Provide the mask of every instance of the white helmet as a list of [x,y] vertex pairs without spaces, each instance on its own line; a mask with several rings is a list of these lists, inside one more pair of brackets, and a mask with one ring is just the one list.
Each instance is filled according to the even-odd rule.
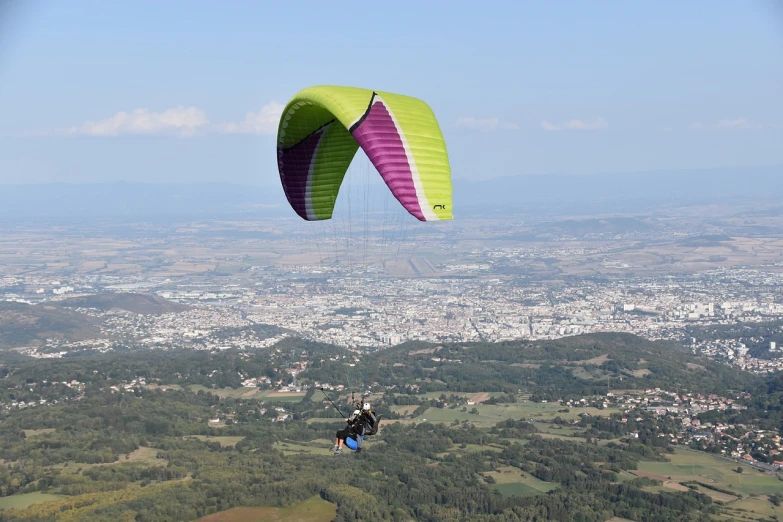
[[363,408],[363,410],[368,411],[370,410],[370,404],[368,403],[364,403]]
[[361,413],[360,410],[359,411],[358,409],[354,411],[353,414],[354,415],[359,415]]

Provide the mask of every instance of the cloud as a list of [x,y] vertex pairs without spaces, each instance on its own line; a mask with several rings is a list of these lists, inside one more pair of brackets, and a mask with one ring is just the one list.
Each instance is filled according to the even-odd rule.
[[783,129],[783,125],[775,124],[764,124],[752,121],[744,117],[739,117],[734,119],[726,119],[713,123],[694,122],[690,126],[691,130],[704,131],[760,131],[778,129]]
[[135,109],[129,112],[121,111],[105,119],[94,121],[89,121],[70,127],[51,130],[35,130],[18,133],[8,133],[0,135],[4,137],[73,136],[105,136],[112,137],[124,135],[170,135],[186,137],[211,133],[228,134],[274,134],[284,107],[279,103],[272,101],[256,112],[248,112],[243,121],[211,124],[202,109],[192,106],[181,106],[157,112],[144,108]]
[[547,121],[542,121],[541,126],[544,130],[549,131],[576,130],[599,130],[608,128],[608,123],[602,118],[598,118],[591,120],[586,120],[572,119],[566,122],[558,124],[554,124]]
[[462,117],[457,119],[456,126],[462,128],[481,131],[492,131],[500,129],[507,130],[514,130],[519,129],[518,124],[503,122],[498,118],[486,118]]
[[285,106],[273,101],[263,106],[258,112],[248,112],[243,121],[222,123],[217,125],[217,131],[222,133],[231,134],[255,134],[268,135],[277,133],[278,124]]
[[99,121],[88,121],[78,126],[57,130],[52,134],[99,136],[116,136],[130,134],[150,135],[155,134],[172,134],[184,136],[192,136],[205,126],[207,122],[204,111],[196,107],[185,107],[181,106],[160,112],[153,112],[145,108],[136,109],[130,112],[120,111],[113,116]]

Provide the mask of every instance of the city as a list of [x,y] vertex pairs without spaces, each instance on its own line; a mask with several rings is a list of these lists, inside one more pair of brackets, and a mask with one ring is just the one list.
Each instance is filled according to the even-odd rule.
[[[143,240],[102,255],[121,256],[121,260],[100,257],[101,250],[75,245],[73,249],[17,250],[14,233],[7,235],[3,256],[26,259],[15,274],[4,274],[0,282],[0,300],[28,304],[66,304],[68,310],[94,318],[94,336],[83,334],[77,339],[55,337],[20,347],[28,356],[57,357],[74,350],[109,350],[116,344],[163,348],[186,346],[199,349],[266,347],[289,335],[359,350],[374,350],[408,341],[454,342],[552,339],[593,332],[630,332],[652,340],[671,340],[691,345],[694,351],[753,372],[771,372],[783,368],[783,354],[774,343],[783,341],[783,328],[768,332],[767,349],[750,352],[741,337],[696,339],[691,330],[717,325],[769,323],[783,320],[783,263],[767,242],[770,254],[751,264],[724,265],[726,257],[715,257],[710,250],[736,249],[737,239],[702,246],[697,271],[678,270],[658,275],[655,264],[635,271],[626,260],[642,255],[650,238],[642,238],[630,243],[623,234],[591,240],[576,238],[534,243],[524,248],[473,246],[470,230],[479,225],[469,221],[456,236],[448,255],[438,254],[447,244],[440,236],[402,243],[396,252],[380,238],[335,237],[330,259],[307,254],[308,231],[290,234],[290,239],[259,240],[242,256],[240,243],[221,256],[227,240],[218,238],[195,259],[189,251],[191,239]],[[77,300],[96,293],[144,292],[183,306],[148,314],[113,308],[79,306]],[[287,256],[275,264],[256,265],[254,252],[269,245]],[[599,274],[579,276],[589,262],[606,268]],[[58,254],[72,260],[58,268],[48,257]],[[165,248],[165,258],[153,265],[151,251]],[[292,226],[283,224],[276,227],[283,237]],[[680,230],[674,230],[670,242],[682,241]],[[221,224],[223,230],[242,229],[243,225]],[[576,257],[582,261],[577,267],[568,266]],[[658,231],[654,240],[665,240]]]

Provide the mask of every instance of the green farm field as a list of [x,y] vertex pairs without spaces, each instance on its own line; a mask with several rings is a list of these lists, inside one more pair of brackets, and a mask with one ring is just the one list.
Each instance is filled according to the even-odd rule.
[[58,500],[65,497],[64,495],[51,494],[39,492],[33,492],[31,493],[27,493],[8,496],[0,498],[0,510],[5,509],[10,509],[14,508],[19,509],[23,509],[35,504],[49,501]]
[[333,441],[329,441],[325,439],[318,439],[304,443],[297,443],[281,441],[273,443],[274,449],[282,451],[285,456],[303,454],[327,456],[331,455],[330,450],[333,445]]
[[443,395],[449,396],[453,395],[466,398],[477,398],[483,400],[490,398],[502,396],[505,394],[501,392],[479,392],[475,393],[469,392],[428,392],[415,396],[419,398],[438,399]]
[[[738,464],[732,461],[704,453],[681,449],[677,449],[674,454],[669,455],[670,462],[641,462],[637,471],[658,475],[676,482],[690,481],[694,480],[717,486],[746,496],[765,495],[783,492],[783,481],[778,480],[774,475],[756,470],[746,465]],[[734,470],[740,465],[743,469],[743,473],[738,473]]]
[[163,465],[166,461],[157,458],[158,449],[141,446],[134,451],[124,455],[120,455],[118,460],[114,462],[93,464],[81,463],[70,461],[52,466],[54,468],[60,469],[65,473],[78,473],[82,470],[86,470],[94,467],[132,465],[140,467],[148,467],[156,465]]
[[497,471],[484,473],[485,476],[494,478],[495,484],[492,486],[505,496],[532,496],[544,494],[557,488],[557,485],[540,480],[516,468],[509,466],[497,468]]
[[261,507],[248,507],[234,508],[198,519],[197,522],[329,522],[336,517],[336,506],[316,496],[292,506],[283,508]]
[[184,436],[185,439],[192,438],[207,442],[216,442],[220,443],[222,447],[235,447],[238,442],[242,441],[246,437],[242,436],[216,436],[194,435],[190,435],[188,436]]
[[[479,426],[490,426],[507,419],[528,419],[542,421],[551,420],[557,417],[567,420],[577,419],[580,413],[586,413],[595,416],[608,416],[620,410],[607,408],[603,410],[589,407],[581,408],[571,408],[568,413],[557,411],[565,409],[561,405],[554,403],[521,402],[509,404],[468,406],[466,412],[459,411],[462,409],[436,408],[429,408],[420,416],[415,419],[420,421],[437,422],[469,421]],[[474,408],[477,410],[477,414],[468,413]]]
[[765,497],[750,497],[729,504],[723,509],[724,513],[723,520],[783,520],[783,506],[775,506]]
[[305,392],[278,392],[274,390],[263,390],[254,387],[230,388],[222,388],[218,389],[210,388],[200,385],[190,385],[186,388],[192,392],[196,393],[200,391],[208,392],[223,398],[248,399],[253,399],[280,402],[300,402],[305,395]]

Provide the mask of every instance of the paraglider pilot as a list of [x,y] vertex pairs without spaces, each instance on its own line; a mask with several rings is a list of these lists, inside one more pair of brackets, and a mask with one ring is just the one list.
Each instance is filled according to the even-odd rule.
[[336,433],[335,444],[331,451],[336,455],[341,454],[343,445],[360,453],[363,439],[365,436],[374,435],[377,431],[377,420],[370,408],[370,404],[366,403],[362,406],[362,410],[356,409],[350,417],[346,420],[347,426]]

